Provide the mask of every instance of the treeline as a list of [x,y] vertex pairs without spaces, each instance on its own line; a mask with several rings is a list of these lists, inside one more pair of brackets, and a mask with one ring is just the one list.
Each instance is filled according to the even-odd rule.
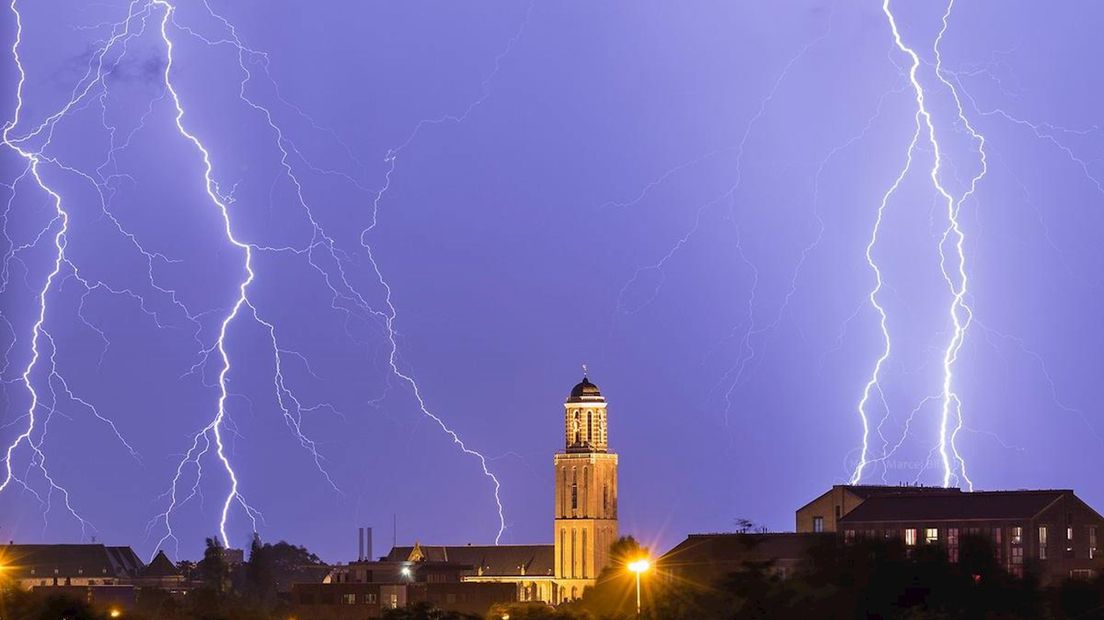
[[[747,562],[738,570],[710,584],[687,583],[652,575],[645,579],[642,617],[654,620],[789,620],[831,619],[922,620],[1074,620],[1104,619],[1104,576],[1092,580],[1070,579],[1042,588],[1028,566],[1026,578],[1013,576],[997,563],[991,543],[983,538],[963,537],[957,563],[948,562],[946,550],[934,545],[907,548],[898,541],[857,541],[845,543],[831,536],[812,546],[802,565],[784,578],[773,562]],[[640,552],[633,549],[635,542],[628,539],[619,542],[618,563],[606,570],[578,604],[571,606],[573,620],[617,620],[635,618],[635,581],[623,564]]]

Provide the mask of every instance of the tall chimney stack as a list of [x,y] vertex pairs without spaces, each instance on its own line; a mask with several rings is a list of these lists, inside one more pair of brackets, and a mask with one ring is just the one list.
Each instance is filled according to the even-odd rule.
[[365,559],[367,561],[372,561],[376,558],[373,554],[373,532],[372,527],[365,527],[366,536],[365,541],[366,541],[365,548],[366,552]]
[[357,561],[365,561],[365,529],[361,526],[358,530],[358,554]]

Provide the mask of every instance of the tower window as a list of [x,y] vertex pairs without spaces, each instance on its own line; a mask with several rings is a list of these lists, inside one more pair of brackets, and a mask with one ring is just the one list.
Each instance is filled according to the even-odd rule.
[[580,443],[580,425],[579,412],[576,410],[572,421],[573,445],[576,445]]
[[594,443],[593,434],[593,412],[588,410],[587,415],[587,441],[592,444]]
[[571,496],[571,506],[572,510],[578,509],[578,491],[577,470],[573,469],[572,473]]

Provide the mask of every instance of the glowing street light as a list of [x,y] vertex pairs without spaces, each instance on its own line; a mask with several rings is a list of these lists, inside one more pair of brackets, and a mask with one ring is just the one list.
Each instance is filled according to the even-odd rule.
[[109,613],[109,617],[114,619],[122,617],[122,612],[118,609],[111,609]]
[[650,562],[647,558],[642,558],[628,563],[627,567],[630,572],[635,573],[636,583],[636,614],[638,618],[641,616],[641,574],[650,569]]

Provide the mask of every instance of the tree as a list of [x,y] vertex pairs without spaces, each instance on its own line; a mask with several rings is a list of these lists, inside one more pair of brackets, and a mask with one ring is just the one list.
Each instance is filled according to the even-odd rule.
[[[613,543],[610,548],[610,565],[601,571],[594,586],[586,589],[580,602],[567,608],[588,612],[600,618],[630,617],[635,615],[636,577],[628,568],[628,564],[636,560],[649,557],[649,551],[631,536],[623,536]],[[643,592],[648,597],[648,589]]]
[[217,537],[210,537],[205,540],[206,545],[203,559],[197,565],[197,572],[204,586],[221,596],[226,594],[230,587],[230,572],[222,543]]

